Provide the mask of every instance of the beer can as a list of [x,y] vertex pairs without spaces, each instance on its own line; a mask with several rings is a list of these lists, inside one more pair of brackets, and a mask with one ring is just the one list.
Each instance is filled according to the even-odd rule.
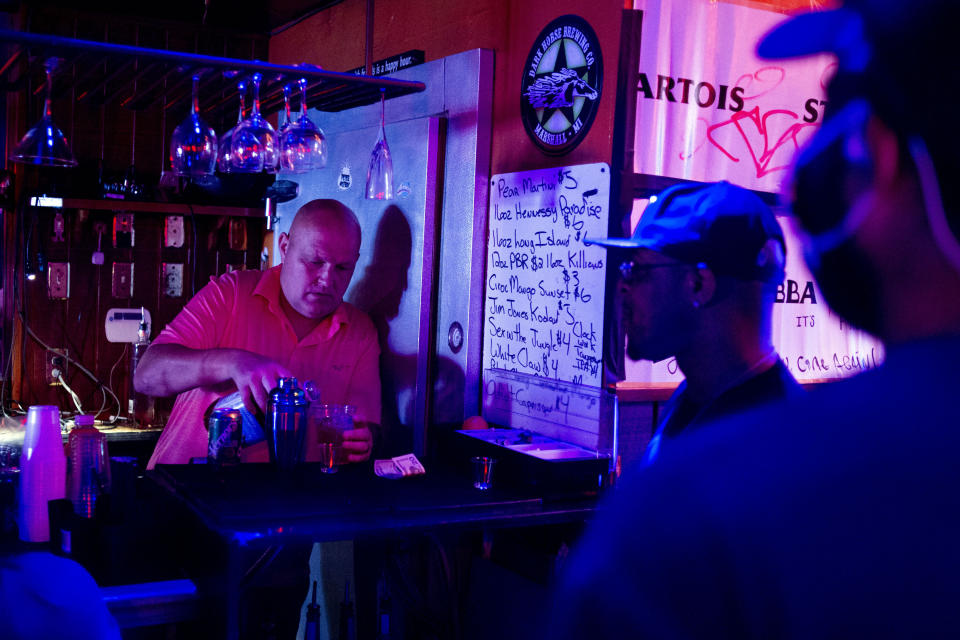
[[208,461],[215,464],[226,465],[236,464],[240,462],[240,455],[242,432],[242,417],[240,411],[233,409],[226,409],[222,408],[213,410],[208,419]]

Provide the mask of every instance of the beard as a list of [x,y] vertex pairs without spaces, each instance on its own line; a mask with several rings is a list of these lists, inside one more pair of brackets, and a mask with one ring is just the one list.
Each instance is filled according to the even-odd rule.
[[647,326],[642,330],[638,328],[634,330],[628,325],[625,336],[627,356],[633,361],[646,360],[653,362],[658,362],[675,356],[687,343],[693,332],[692,318],[681,315],[673,315],[669,321],[651,327]]
[[830,251],[807,258],[808,264],[824,297],[831,309],[852,325],[874,335],[879,335],[882,328],[882,304],[878,280],[863,252],[848,240]]

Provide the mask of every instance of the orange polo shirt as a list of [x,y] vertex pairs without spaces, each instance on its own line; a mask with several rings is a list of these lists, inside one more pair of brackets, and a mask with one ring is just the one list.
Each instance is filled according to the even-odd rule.
[[[378,339],[374,326],[367,315],[345,301],[300,341],[280,305],[280,265],[265,271],[233,272],[211,280],[155,339],[153,344],[177,344],[194,349],[239,348],[271,358],[291,371],[301,384],[311,379],[320,391],[322,403],[350,403],[357,407],[356,419],[379,423],[381,418]],[[193,458],[207,455],[207,435],[203,417],[213,402],[237,390],[230,381],[215,387],[199,387],[179,394],[148,465],[186,463]],[[243,450],[244,462],[264,462],[268,460],[267,445],[263,441]],[[308,434],[307,460],[314,460],[313,445],[316,438]]]

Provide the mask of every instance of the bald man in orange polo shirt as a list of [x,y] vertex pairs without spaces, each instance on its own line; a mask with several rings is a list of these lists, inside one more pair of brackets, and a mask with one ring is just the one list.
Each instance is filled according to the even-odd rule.
[[[370,317],[343,300],[359,256],[361,228],[352,210],[335,200],[313,200],[299,209],[288,231],[277,238],[282,264],[265,271],[232,272],[213,280],[196,295],[152,343],[137,368],[134,381],[136,390],[154,396],[178,395],[170,417],[148,465],[185,463],[207,454],[206,410],[221,397],[239,390],[247,409],[264,411],[269,393],[281,377],[295,376],[300,381],[313,380],[324,402],[355,405],[355,428],[343,434],[350,463],[368,460],[372,447],[371,427],[379,424],[381,418],[378,337]],[[295,637],[308,584],[310,545],[289,544],[249,579],[243,606],[245,637]],[[266,462],[269,454],[264,439],[251,445],[244,443],[243,462]],[[316,438],[307,437],[306,460],[316,460]],[[247,561],[258,567],[257,551]]]
[[[206,457],[208,444],[203,415],[217,399],[238,389],[248,409],[264,411],[269,393],[280,377],[296,376],[300,381],[313,380],[324,402],[354,404],[357,408],[354,430],[346,432],[344,446],[352,463],[369,459],[372,445],[371,425],[380,423],[379,347],[374,326],[365,314],[343,300],[359,256],[361,229],[353,212],[337,200],[313,200],[299,209],[288,231],[278,237],[282,264],[265,271],[232,272],[210,281],[152,343],[136,370],[134,381],[136,390],[154,396],[178,395],[170,417],[148,465],[188,463],[191,457]],[[269,458],[264,440],[243,450],[243,461],[264,462]],[[314,438],[308,438],[307,460],[316,460]]]

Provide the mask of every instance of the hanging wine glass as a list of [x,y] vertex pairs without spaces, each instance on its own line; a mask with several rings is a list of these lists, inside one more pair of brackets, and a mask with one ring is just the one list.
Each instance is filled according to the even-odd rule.
[[279,144],[276,132],[270,123],[260,115],[259,85],[263,76],[259,73],[255,73],[252,77],[254,92],[251,114],[236,127],[232,142],[233,166],[236,171],[243,172],[259,172],[265,170],[269,173],[276,172],[279,159]]
[[326,166],[327,154],[326,139],[323,131],[307,116],[306,88],[307,79],[301,78],[299,82],[301,93],[301,107],[299,119],[284,127],[281,133],[281,166],[286,170],[296,173],[302,173],[316,169],[321,169]]
[[216,166],[218,145],[216,133],[199,115],[198,89],[199,85],[199,75],[194,75],[193,79],[191,112],[184,121],[175,128],[170,145],[170,161],[173,172],[178,176],[199,177],[212,175]]
[[[279,130],[280,139],[282,144],[282,134],[292,126],[292,118],[290,106],[290,94],[291,90],[290,85],[284,85],[283,89],[284,105],[284,112],[285,118],[282,125]],[[281,159],[282,157],[282,147],[281,149]]]
[[388,200],[393,198],[393,166],[390,152],[385,135],[384,122],[384,112],[385,94],[381,88],[381,118],[378,139],[371,155],[366,184],[366,199]]
[[74,167],[79,163],[73,154],[63,133],[52,120],[51,107],[52,83],[52,74],[58,63],[57,58],[49,58],[44,65],[46,77],[45,97],[43,115],[39,121],[28,131],[17,145],[10,156],[10,160],[20,163],[61,167]]
[[235,170],[233,165],[232,144],[234,132],[243,120],[245,109],[245,94],[246,84],[244,81],[240,81],[237,86],[240,101],[240,105],[237,120],[237,124],[221,136],[218,143],[218,148],[217,169],[222,173],[230,173]]

